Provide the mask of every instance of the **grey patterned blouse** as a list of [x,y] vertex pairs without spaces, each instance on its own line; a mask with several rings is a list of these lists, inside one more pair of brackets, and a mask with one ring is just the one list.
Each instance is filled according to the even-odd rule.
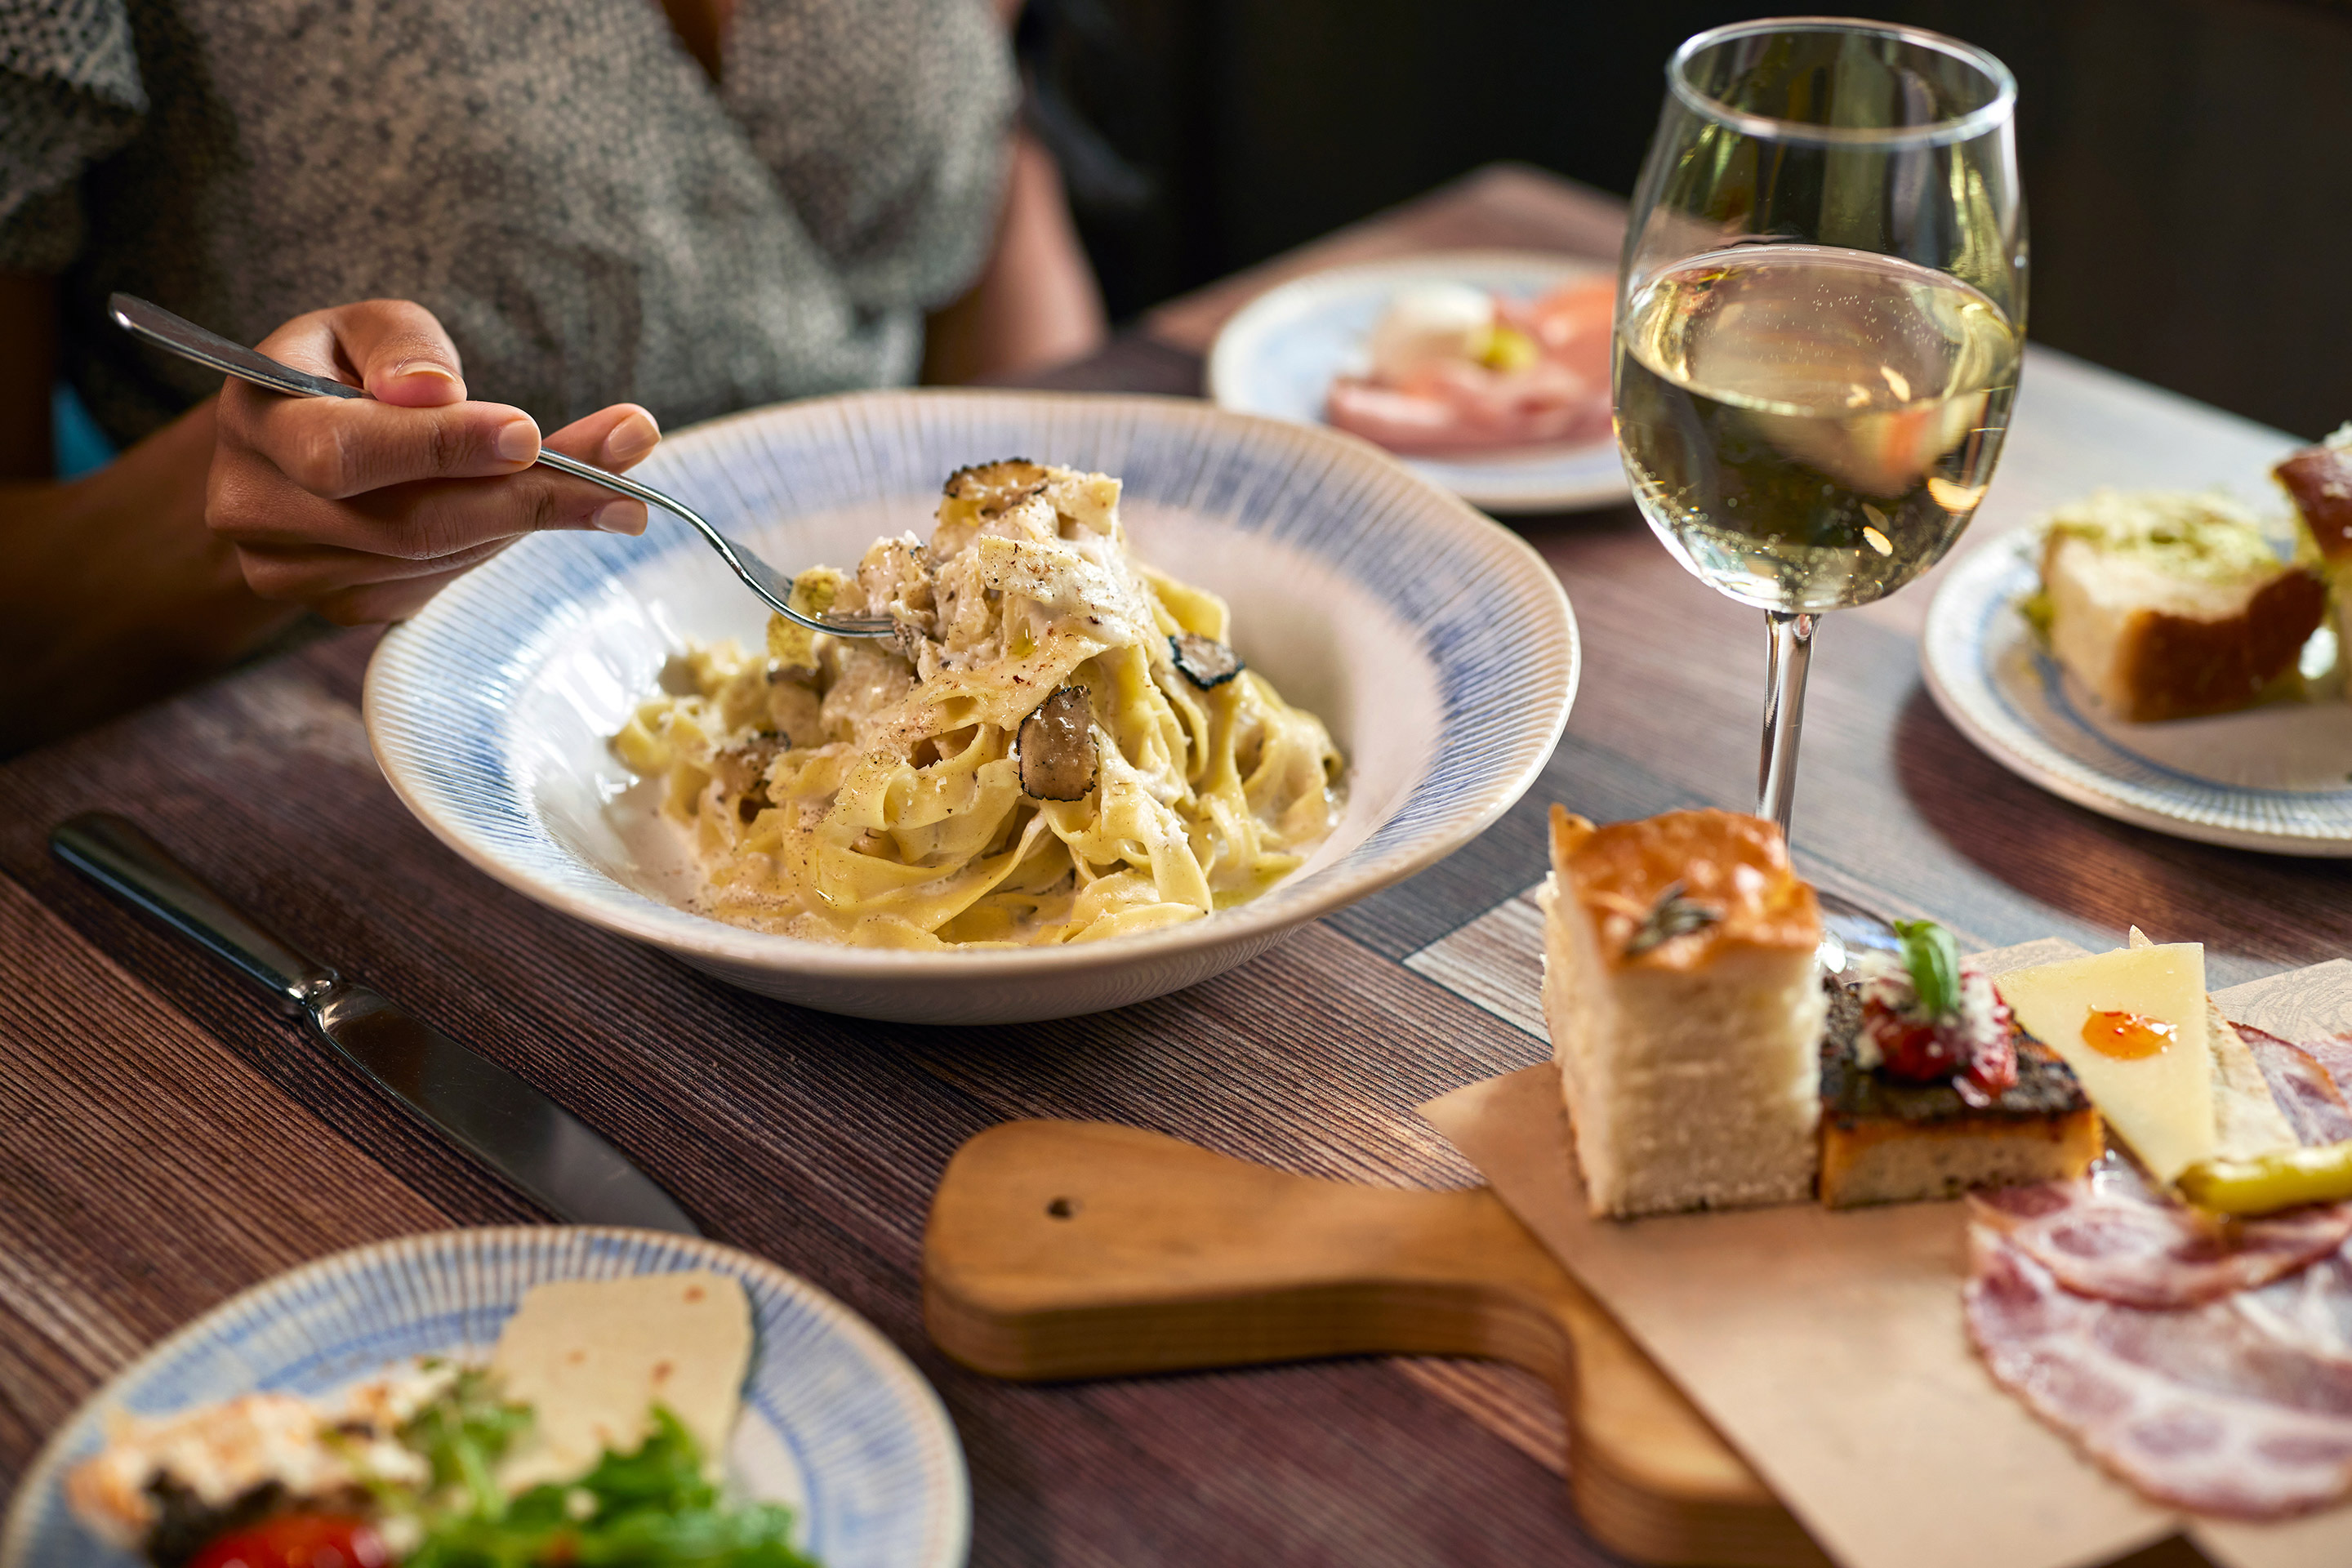
[[718,87],[677,42],[656,0],[0,0],[0,268],[59,273],[66,304],[66,371],[110,437],[136,440],[217,388],[218,377],[132,345],[100,316],[108,291],[129,289],[248,342],[304,310],[377,296],[418,300],[450,330],[475,395],[521,405],[550,428],[621,399],[643,402],[669,427],[776,399],[910,379],[919,358],[921,310],[955,296],[978,271],[992,231],[1014,93],[1009,49],[984,0],[738,0]]

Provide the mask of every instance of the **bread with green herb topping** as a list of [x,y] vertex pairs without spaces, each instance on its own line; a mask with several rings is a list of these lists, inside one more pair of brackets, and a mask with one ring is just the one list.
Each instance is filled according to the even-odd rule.
[[2327,584],[2313,563],[2282,560],[2251,512],[2223,496],[2101,491],[2053,514],[2042,542],[2039,614],[2054,657],[2105,708],[2126,721],[2155,721],[2237,710],[2289,691],[2295,684],[2298,656],[2326,612]]
[[1873,1053],[1862,1034],[1862,1002],[1853,993],[1832,981],[1828,1022],[1821,1046],[1822,1144],[1820,1196],[1832,1209],[1957,1197],[1968,1190],[2072,1179],[2082,1174],[2105,1150],[2099,1118],[2070,1069],[2056,1055],[2010,1023],[2017,1058],[2015,1081],[1983,1103],[1973,1103],[1952,1080],[1924,1082],[1898,1079],[1867,1063]]

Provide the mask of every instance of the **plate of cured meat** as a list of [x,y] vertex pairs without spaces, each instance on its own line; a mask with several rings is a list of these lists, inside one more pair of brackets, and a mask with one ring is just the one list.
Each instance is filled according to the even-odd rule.
[[1612,433],[1610,373],[1614,301],[1613,270],[1604,262],[1557,254],[1498,250],[1433,253],[1328,269],[1292,280],[1260,296],[1226,323],[1211,350],[1207,375],[1211,397],[1224,408],[1336,427],[1380,445],[1418,474],[1491,512],[1528,512],[1579,509],[1621,502],[1629,491]]

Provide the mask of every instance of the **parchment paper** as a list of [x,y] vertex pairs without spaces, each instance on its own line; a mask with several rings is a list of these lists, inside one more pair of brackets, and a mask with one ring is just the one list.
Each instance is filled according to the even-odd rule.
[[[1549,1064],[1472,1085],[1421,1107],[1422,1114],[1475,1163],[1515,1213],[1595,1295],[1772,1489],[1828,1553],[1847,1568],[2066,1568],[2109,1562],[2181,1529],[2225,1568],[2342,1568],[2352,1563],[2352,1507],[2271,1526],[2185,1521],[2105,1475],[1992,1382],[1967,1342],[1958,1302],[1965,1265],[1963,1204],[1916,1204],[1834,1214],[1812,1205],[1622,1222],[1592,1219],[1585,1210],[1556,1072]],[[2330,1015],[2352,1028],[2352,963],[2339,962],[2221,994],[2226,1013],[2290,1037]],[[2048,942],[1985,955],[1994,971],[2071,953]]]
[[[2352,1503],[2342,1505],[2300,1519],[2263,1525],[2200,1519],[2192,1523],[2189,1536],[2205,1554],[2225,1568],[2344,1568],[2352,1563]],[[2312,1038],[2352,1029],[2352,962],[2337,960],[2216,993],[2225,1016],[2290,1039]]]

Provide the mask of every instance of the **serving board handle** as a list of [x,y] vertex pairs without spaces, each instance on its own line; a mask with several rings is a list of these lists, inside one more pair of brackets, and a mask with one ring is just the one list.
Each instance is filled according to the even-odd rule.
[[971,1139],[950,1163],[935,1196],[924,1242],[926,1325],[944,1352],[983,1373],[1025,1381],[1111,1376],[1370,1353],[1462,1355],[1514,1362],[1549,1380],[1570,1430],[1570,1490],[1591,1533],[1613,1550],[1644,1562],[1785,1568],[1827,1561],[1745,1464],[1490,1191],[1396,1191],[1321,1181],[1228,1158],[1161,1135],[1113,1124],[1033,1121],[1005,1123]]

